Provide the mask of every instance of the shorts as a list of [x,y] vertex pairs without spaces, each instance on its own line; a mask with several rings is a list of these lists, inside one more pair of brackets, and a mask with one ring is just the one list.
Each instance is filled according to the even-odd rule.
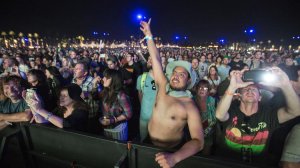
[[295,125],[288,135],[285,142],[284,148],[282,154],[281,161],[289,162],[298,163],[300,162],[300,128],[300,124],[296,124],[298,125]]

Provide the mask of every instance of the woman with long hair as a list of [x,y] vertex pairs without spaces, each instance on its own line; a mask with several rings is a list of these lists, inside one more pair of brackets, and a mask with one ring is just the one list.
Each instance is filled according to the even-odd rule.
[[216,108],[216,101],[213,97],[209,96],[210,86],[209,82],[206,80],[200,80],[198,84],[195,87],[195,92],[196,90],[194,97],[195,102],[199,110],[201,117],[204,132],[205,142],[203,153],[207,155],[211,154],[211,150],[213,143],[213,134],[215,130],[216,118],[215,114]]
[[210,85],[211,89],[210,91],[210,95],[214,96],[216,94],[217,90],[217,88],[221,82],[221,79],[219,75],[218,76],[218,71],[216,66],[212,65],[214,66],[210,66],[208,71],[208,75],[203,78],[208,81]]
[[42,107],[42,103],[40,99],[38,94],[34,93],[28,97],[28,91],[26,94],[26,100],[30,107],[34,116],[34,120],[38,123],[44,123],[49,122],[57,127],[62,128],[68,128],[81,131],[85,131],[87,126],[88,118],[88,113],[89,107],[80,96],[82,91],[78,85],[74,84],[70,84],[70,85],[63,87],[60,92],[59,107],[54,110],[50,112]]
[[45,74],[42,70],[32,69],[27,73],[27,80],[30,86],[30,90],[31,89],[35,90],[40,97],[43,102],[44,106],[46,110],[53,110],[56,105],[56,103],[53,99],[53,96],[51,92],[47,82],[47,78]]
[[48,67],[47,67],[45,71],[45,76],[46,74],[48,84],[53,95],[58,98],[59,96],[61,87],[63,87],[65,83],[63,78],[59,71],[56,67],[52,66]]
[[102,116],[99,120],[101,124],[104,128],[104,136],[115,139],[127,141],[128,137],[128,126],[127,121],[131,118],[132,114],[132,110],[130,101],[128,96],[124,93],[123,88],[123,84],[121,75],[120,71],[112,69],[108,69],[104,71],[104,75],[103,82],[104,90],[100,93]]
[[222,64],[223,58],[222,56],[218,56],[217,55],[216,60],[214,64],[217,68],[218,67]]

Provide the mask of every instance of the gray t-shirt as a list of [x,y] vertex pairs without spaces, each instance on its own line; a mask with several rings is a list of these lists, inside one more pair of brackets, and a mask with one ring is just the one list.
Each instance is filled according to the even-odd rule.
[[8,98],[2,101],[0,101],[0,113],[7,114],[11,114],[20,112],[24,112],[27,109],[29,109],[29,107],[25,101],[26,100],[22,99],[16,103],[14,103]]

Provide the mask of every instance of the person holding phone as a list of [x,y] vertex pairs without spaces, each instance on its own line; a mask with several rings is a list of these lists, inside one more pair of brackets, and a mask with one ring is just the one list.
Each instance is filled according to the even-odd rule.
[[86,131],[87,124],[88,120],[88,113],[89,107],[84,101],[81,97],[81,89],[78,85],[74,84],[67,85],[69,86],[62,87],[60,94],[59,102],[59,106],[51,112],[43,108],[41,100],[36,92],[33,92],[32,96],[29,96],[26,100],[29,105],[32,112],[34,116],[34,120],[38,123],[46,123],[50,122],[57,127],[62,128],[67,128],[82,131]]
[[[239,159],[248,162],[259,162],[266,165],[268,159],[268,155],[267,146],[268,148],[270,138],[274,130],[278,128],[280,124],[290,120],[300,115],[300,101],[291,84],[287,75],[280,68],[274,68],[269,71],[277,77],[276,81],[272,82],[261,82],[259,83],[269,87],[277,87],[282,91],[286,104],[283,106],[278,106],[278,103],[274,103],[278,97],[274,95],[274,98],[263,104],[261,102],[262,97],[261,95],[260,88],[257,83],[249,82],[244,82],[242,79],[242,71],[232,71],[230,74],[230,83],[216,110],[216,117],[220,123],[220,127],[217,139],[217,154],[224,154],[221,156]],[[236,91],[238,91],[239,96],[238,100],[232,101]]]

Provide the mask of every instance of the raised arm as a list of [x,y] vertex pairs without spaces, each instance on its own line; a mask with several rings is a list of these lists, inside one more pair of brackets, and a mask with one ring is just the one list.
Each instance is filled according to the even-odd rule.
[[156,83],[158,87],[163,86],[167,83],[167,80],[164,74],[159,53],[154,42],[152,32],[151,34],[150,25],[151,19],[147,22],[149,23],[142,21],[141,24],[141,31],[144,33],[148,48],[150,56],[152,59],[152,66],[154,75],[155,83]]
[[279,68],[273,68],[272,71],[278,78],[279,79],[275,82],[269,83],[261,83],[265,85],[278,87],[282,90],[284,97],[286,101],[286,106],[279,109],[278,112],[278,117],[279,123],[283,123],[298,116],[300,116],[300,100],[295,91],[286,73]]
[[[63,128],[63,118],[60,117],[53,114],[54,113],[49,112],[43,108],[42,109],[41,101],[37,95],[36,93],[33,94],[35,95],[27,100],[26,101],[30,107],[33,112],[34,112],[37,124],[38,123],[44,123],[45,121],[46,120],[50,122],[54,125],[60,128]],[[38,118],[40,119],[37,119]]]
[[216,118],[221,121],[225,121],[228,120],[229,116],[228,111],[230,107],[235,91],[239,88],[245,87],[253,83],[251,82],[243,82],[241,78],[242,76],[242,72],[240,71],[232,71],[230,74],[231,77],[230,84],[221,100],[217,106],[216,113]]

